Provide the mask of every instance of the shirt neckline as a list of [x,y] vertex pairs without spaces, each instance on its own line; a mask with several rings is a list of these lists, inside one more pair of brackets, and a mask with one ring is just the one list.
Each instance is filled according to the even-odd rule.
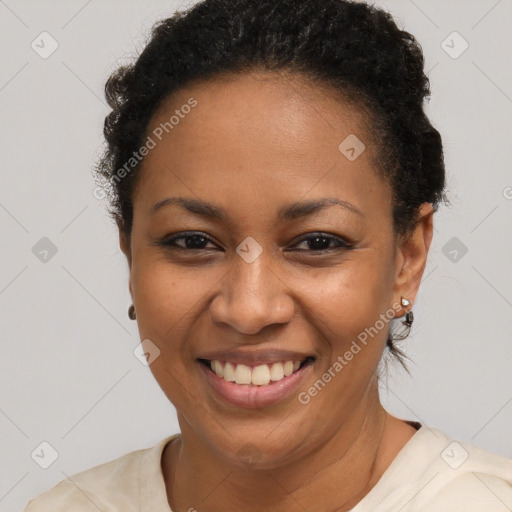
[[152,510],[160,512],[173,512],[168,502],[166,488],[161,465],[163,452],[168,443],[181,435],[177,433],[163,439],[153,447],[145,452],[141,461],[139,469],[140,510]]
[[[390,490],[398,489],[404,486],[402,470],[406,460],[413,461],[424,458],[419,452],[431,452],[430,448],[435,444],[442,444],[447,443],[448,439],[443,432],[435,428],[425,426],[416,422],[406,422],[415,427],[414,423],[421,426],[416,433],[411,437],[397,454],[388,467],[377,482],[363,498],[349,511],[356,512],[373,509],[382,503],[390,494]],[[424,470],[424,465],[418,464],[410,464],[408,468],[408,481],[413,482],[418,480]]]
[[[173,512],[167,500],[167,493],[161,463],[163,452],[168,443],[181,435],[177,433],[163,439],[153,447],[147,450],[144,454],[140,464],[139,471],[140,504],[142,510],[156,510],[160,512]],[[407,423],[417,429],[416,433],[411,437],[397,454],[389,466],[369,492],[352,508],[350,512],[357,512],[361,508],[377,503],[384,491],[389,492],[389,488],[393,486],[393,481],[403,464],[404,459],[414,460],[414,452],[423,445],[422,440],[430,435],[445,441],[446,435],[434,428],[424,426],[417,422],[407,422]],[[414,467],[411,467],[411,479],[414,479]],[[417,467],[416,471],[421,470]]]

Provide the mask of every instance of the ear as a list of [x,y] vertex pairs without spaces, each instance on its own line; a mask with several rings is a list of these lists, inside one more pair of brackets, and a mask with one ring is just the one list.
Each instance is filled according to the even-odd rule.
[[428,253],[432,239],[433,233],[433,206],[429,203],[423,203],[420,208],[418,219],[410,233],[399,240],[397,249],[395,271],[394,302],[400,304],[401,297],[409,299],[413,305],[418,291],[426,264]]
[[[116,221],[118,227],[119,235],[119,242],[120,248],[127,258],[129,268],[130,271],[131,269],[132,260],[131,255],[131,245],[130,241],[125,233],[124,226],[122,219],[117,218]],[[130,295],[132,295],[131,277],[129,283],[129,287]]]

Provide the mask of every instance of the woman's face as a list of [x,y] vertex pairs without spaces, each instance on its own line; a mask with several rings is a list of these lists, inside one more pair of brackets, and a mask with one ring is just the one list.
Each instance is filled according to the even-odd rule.
[[[234,462],[248,458],[267,468],[292,459],[326,441],[359,410],[382,354],[392,316],[404,311],[397,305],[406,285],[398,280],[404,259],[392,230],[391,190],[376,173],[372,159],[375,153],[360,112],[301,80],[267,72],[191,85],[168,99],[151,121],[148,134],[154,140],[144,160],[134,197],[134,220],[130,248],[121,240],[130,261],[130,284],[141,337],[150,356],[150,368],[162,389],[176,408],[183,433]],[[208,367],[212,360],[218,374]]]

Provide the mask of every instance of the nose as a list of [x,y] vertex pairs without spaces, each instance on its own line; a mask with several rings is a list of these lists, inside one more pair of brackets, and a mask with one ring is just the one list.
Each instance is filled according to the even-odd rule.
[[213,322],[226,324],[241,333],[250,335],[256,334],[269,325],[289,323],[294,313],[294,303],[286,283],[276,275],[276,270],[261,256],[252,263],[248,263],[237,256],[238,260],[234,264],[231,270],[222,280],[222,289],[210,303],[210,312]]

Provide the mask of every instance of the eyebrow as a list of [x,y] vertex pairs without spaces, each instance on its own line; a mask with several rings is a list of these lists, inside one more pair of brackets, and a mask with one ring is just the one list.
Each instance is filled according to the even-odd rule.
[[[340,206],[354,213],[362,216],[364,214],[360,210],[350,203],[336,198],[331,198],[327,197],[313,200],[292,203],[281,208],[278,213],[278,221],[292,220],[313,214],[332,206]],[[223,220],[227,219],[228,215],[226,211],[210,203],[200,200],[190,198],[176,197],[169,197],[158,202],[151,207],[150,214],[152,215],[162,208],[169,205],[177,205],[182,207],[190,212],[201,216],[218,220]]]

